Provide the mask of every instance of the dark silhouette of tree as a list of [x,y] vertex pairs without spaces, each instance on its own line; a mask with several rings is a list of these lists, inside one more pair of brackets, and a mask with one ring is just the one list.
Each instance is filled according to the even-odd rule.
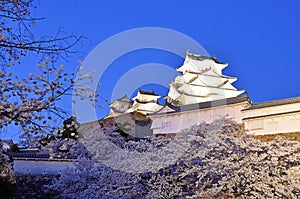
[[9,158],[4,152],[2,147],[2,143],[0,140],[0,192],[1,198],[3,198],[8,199],[13,197],[17,189],[15,178],[15,176],[13,172],[11,162]]
[[76,117],[71,116],[70,118],[66,119],[63,123],[63,127],[58,134],[58,137],[61,139],[72,139],[77,140],[78,138],[78,134],[77,129],[78,129],[80,124],[78,122],[76,119]]

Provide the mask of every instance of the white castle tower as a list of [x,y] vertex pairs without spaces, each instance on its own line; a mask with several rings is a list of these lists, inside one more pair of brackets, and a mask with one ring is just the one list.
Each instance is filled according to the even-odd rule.
[[145,115],[151,113],[156,112],[162,108],[163,106],[159,104],[158,103],[158,99],[161,97],[153,92],[139,90],[137,96],[133,98],[134,101],[132,107],[127,110],[126,113],[137,112],[138,112]]
[[223,75],[222,70],[229,65],[228,64],[217,61],[215,57],[211,57],[192,54],[187,51],[185,60],[183,65],[176,70],[184,74],[176,77],[174,81],[170,83],[170,89],[167,97],[166,98],[169,103],[179,106],[217,100],[235,97],[245,92],[242,90],[238,90],[231,84],[237,80],[237,78]]
[[127,95],[126,95],[121,98],[118,99],[109,105],[110,109],[109,115],[104,118],[106,118],[115,117],[121,115],[131,107],[132,107],[132,103],[130,99],[129,99]]

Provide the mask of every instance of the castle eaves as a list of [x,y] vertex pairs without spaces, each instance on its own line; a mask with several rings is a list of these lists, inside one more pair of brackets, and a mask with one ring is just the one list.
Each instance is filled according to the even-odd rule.
[[300,103],[300,97],[293,97],[295,98],[290,98],[278,100],[274,100],[265,102],[257,103],[254,104],[250,107],[246,109],[242,110],[242,111],[255,109],[271,107],[284,105],[296,103]]

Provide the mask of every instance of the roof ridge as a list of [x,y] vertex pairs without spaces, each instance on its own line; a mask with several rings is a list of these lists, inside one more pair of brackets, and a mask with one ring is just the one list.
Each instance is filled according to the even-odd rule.
[[151,95],[160,96],[153,91],[155,90],[150,91],[146,91],[146,90],[139,89],[138,92],[142,94],[146,94]]
[[300,103],[300,96],[296,97],[292,97],[283,99],[273,100],[262,102],[255,103],[250,107],[246,109],[243,110],[249,110],[263,108],[274,106],[278,106],[285,105],[293,103]]
[[213,57],[204,55],[194,54],[193,54],[188,51],[187,52],[186,54],[188,54],[186,55],[195,60],[197,60],[202,61],[206,59],[211,60],[218,64],[228,64],[217,60],[213,55]]

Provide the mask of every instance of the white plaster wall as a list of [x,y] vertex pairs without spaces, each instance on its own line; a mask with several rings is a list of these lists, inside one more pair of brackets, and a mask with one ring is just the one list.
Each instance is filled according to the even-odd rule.
[[[300,112],[296,111],[300,111],[300,103],[294,103],[290,104],[278,106],[268,107],[243,111],[243,115],[245,128],[247,134],[254,135],[259,135],[272,134],[281,133],[300,132]],[[251,117],[256,117],[258,118],[246,119]],[[289,112],[296,112],[292,113],[286,114]],[[269,115],[271,114],[278,114],[276,115]]]
[[65,161],[45,161],[25,160],[14,160],[13,165],[14,172],[18,174],[43,175],[43,174],[52,175],[58,175],[64,170],[68,168],[74,168],[74,166],[73,162]]
[[246,133],[250,135],[261,135],[272,134],[283,133],[300,132],[300,113],[295,113],[293,114],[286,114],[280,115],[261,118],[250,119],[244,121]]
[[229,115],[227,116],[239,123],[242,123],[242,115],[241,110],[247,106],[247,103],[240,103],[238,104],[230,105],[226,106],[214,107],[210,108],[187,111],[176,113],[172,113],[159,115],[155,115],[149,116],[153,121],[151,128],[153,129],[153,134],[162,134],[177,133],[182,131],[180,130],[189,128],[193,125],[199,124],[202,122],[206,122],[208,123],[223,116]]

